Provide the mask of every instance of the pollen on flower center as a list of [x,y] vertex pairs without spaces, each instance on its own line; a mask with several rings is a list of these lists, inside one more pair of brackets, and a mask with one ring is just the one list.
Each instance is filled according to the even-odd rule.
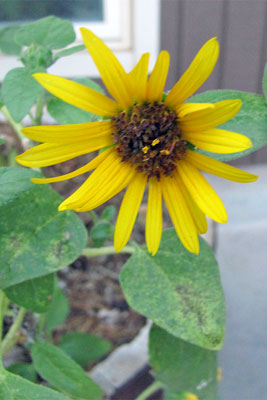
[[184,157],[186,150],[186,141],[182,140],[181,130],[179,128],[177,114],[162,103],[145,103],[141,105],[136,105],[127,111],[123,111],[117,116],[112,118],[113,124],[113,138],[116,145],[117,152],[123,161],[129,161],[132,165],[136,165],[137,170],[146,174],[149,178],[155,176],[159,181],[161,174],[169,176],[176,167],[176,162]]

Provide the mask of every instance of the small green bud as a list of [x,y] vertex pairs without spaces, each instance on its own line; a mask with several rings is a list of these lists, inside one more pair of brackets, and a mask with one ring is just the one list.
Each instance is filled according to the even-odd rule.
[[53,62],[53,58],[52,51],[38,44],[31,44],[27,49],[23,51],[20,58],[24,65],[34,72],[34,71],[38,71],[41,69],[45,69],[50,66]]

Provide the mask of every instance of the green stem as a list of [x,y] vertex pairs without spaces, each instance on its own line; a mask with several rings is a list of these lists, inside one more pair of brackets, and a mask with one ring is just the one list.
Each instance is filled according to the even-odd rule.
[[45,319],[45,314],[43,313],[44,314],[40,314],[40,316],[37,328],[37,334],[39,338],[42,334],[44,329]]
[[1,290],[0,291],[0,370],[4,368],[3,366],[2,359],[1,343],[3,334],[3,325],[5,313],[5,310],[7,305],[5,293]]
[[[108,247],[94,248],[87,248],[83,250],[82,255],[86,256],[87,257],[94,257],[98,256],[114,254],[118,254],[114,248],[113,246],[106,246]],[[125,246],[123,250],[119,253],[133,254],[135,252],[135,248],[131,246]]]
[[[0,290],[0,344],[2,340],[3,331],[3,327],[4,313],[6,301],[5,300],[5,296],[4,292]],[[0,348],[0,369],[2,366],[2,361],[1,363],[2,358],[1,347]]]
[[17,135],[20,140],[26,137],[21,133],[21,131],[24,127],[21,123],[17,123],[15,122],[10,114],[7,109],[6,106],[3,106],[1,109],[2,114],[3,114],[14,129],[17,134]]
[[17,316],[10,329],[9,330],[2,343],[1,349],[2,351],[2,355],[4,355],[9,352],[16,343],[17,344],[19,331],[25,315],[26,311],[27,310],[22,307],[21,307]]
[[36,106],[36,108],[35,121],[37,125],[41,125],[41,121],[43,113],[43,109],[45,102],[44,97],[44,93],[41,93],[37,99]]
[[28,114],[31,120],[34,125],[37,125],[36,121],[34,117],[30,111]]
[[161,382],[155,381],[144,391],[135,399],[138,400],[145,400],[156,391],[159,389],[164,387]]

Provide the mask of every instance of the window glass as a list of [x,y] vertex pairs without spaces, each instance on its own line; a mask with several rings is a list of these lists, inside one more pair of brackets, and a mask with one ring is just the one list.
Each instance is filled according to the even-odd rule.
[[41,18],[52,15],[72,20],[73,22],[84,21],[92,22],[93,21],[98,22],[102,21],[104,17],[103,8],[103,0],[0,0],[0,22],[5,23],[25,21],[35,20]]

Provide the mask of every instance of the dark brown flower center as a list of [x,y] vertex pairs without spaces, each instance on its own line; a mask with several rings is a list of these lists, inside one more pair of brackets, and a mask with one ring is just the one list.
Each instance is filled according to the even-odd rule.
[[184,157],[186,150],[186,141],[182,140],[181,130],[179,128],[177,114],[162,103],[143,103],[145,104],[135,106],[128,111],[124,111],[112,119],[113,123],[113,137],[116,147],[118,155],[122,158],[122,161],[129,161],[132,165],[136,165],[137,170],[146,174],[149,178],[155,176],[159,181],[161,173],[166,176],[171,175],[176,166],[176,162]]

